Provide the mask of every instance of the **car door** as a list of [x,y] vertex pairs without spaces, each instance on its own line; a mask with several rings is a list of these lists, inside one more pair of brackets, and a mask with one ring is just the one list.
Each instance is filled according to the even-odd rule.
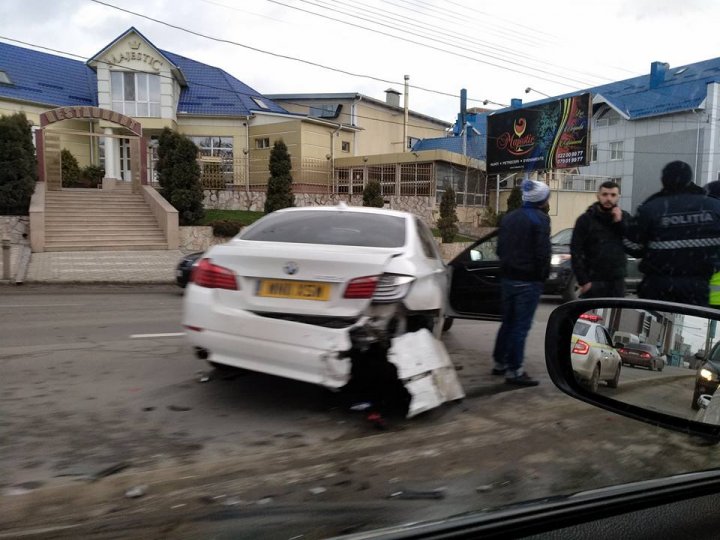
[[501,310],[500,261],[497,255],[497,230],[475,242],[449,263],[450,285],[448,297],[448,316],[456,318],[490,320],[501,320]]
[[617,354],[612,345],[610,337],[605,328],[598,326],[594,329],[596,330],[596,335],[595,339],[601,351],[601,376],[603,380],[611,377],[615,372],[617,361]]

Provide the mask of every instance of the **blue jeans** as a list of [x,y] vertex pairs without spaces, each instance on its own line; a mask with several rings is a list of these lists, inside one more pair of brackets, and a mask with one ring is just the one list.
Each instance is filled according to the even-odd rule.
[[496,338],[493,356],[496,369],[506,369],[506,377],[513,377],[522,375],[525,344],[543,289],[543,283],[501,279],[502,305],[502,322]]

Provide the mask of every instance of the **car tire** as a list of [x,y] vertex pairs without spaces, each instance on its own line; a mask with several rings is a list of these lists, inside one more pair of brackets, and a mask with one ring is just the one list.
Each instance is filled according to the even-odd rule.
[[600,366],[596,365],[590,378],[588,381],[587,386],[590,391],[594,393],[597,393],[599,383],[600,375]]
[[561,293],[561,297],[564,302],[568,302],[579,298],[579,287],[576,279],[574,275],[571,275],[570,279]]
[[621,371],[621,364],[618,364],[617,369],[615,375],[612,379],[607,381],[607,386],[610,388],[617,388],[619,384],[620,375]]
[[454,322],[454,318],[450,317],[445,317],[443,323],[442,332],[446,332],[450,330],[452,327]]

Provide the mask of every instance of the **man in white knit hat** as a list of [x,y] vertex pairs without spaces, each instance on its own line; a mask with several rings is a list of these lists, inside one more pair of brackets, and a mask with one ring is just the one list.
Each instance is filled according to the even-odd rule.
[[497,335],[493,355],[494,360],[493,375],[504,375],[506,384],[521,386],[536,386],[538,381],[530,377],[523,367],[525,343],[543,290],[543,285],[549,274],[551,254],[550,233],[550,220],[548,215],[550,190],[546,183],[526,179],[521,185],[523,206],[505,215],[500,223],[497,252],[501,263],[502,305],[503,309],[502,322]]

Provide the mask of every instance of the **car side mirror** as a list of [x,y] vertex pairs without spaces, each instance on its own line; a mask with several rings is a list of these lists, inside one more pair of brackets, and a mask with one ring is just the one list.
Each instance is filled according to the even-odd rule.
[[700,401],[700,396],[713,394],[720,386],[720,376],[714,370],[702,369],[698,370],[688,369],[676,354],[667,362],[661,354],[626,347],[614,355],[609,356],[593,350],[593,342],[584,337],[587,330],[587,315],[591,313],[610,334],[647,323],[647,312],[654,314],[646,334],[662,339],[667,349],[679,349],[682,344],[696,342],[696,336],[706,336],[714,321],[720,320],[720,312],[714,309],[667,302],[626,298],[574,300],[558,307],[551,313],[547,324],[545,348],[547,369],[554,384],[565,393],[577,399],[615,413],[658,426],[720,442],[720,398]]

